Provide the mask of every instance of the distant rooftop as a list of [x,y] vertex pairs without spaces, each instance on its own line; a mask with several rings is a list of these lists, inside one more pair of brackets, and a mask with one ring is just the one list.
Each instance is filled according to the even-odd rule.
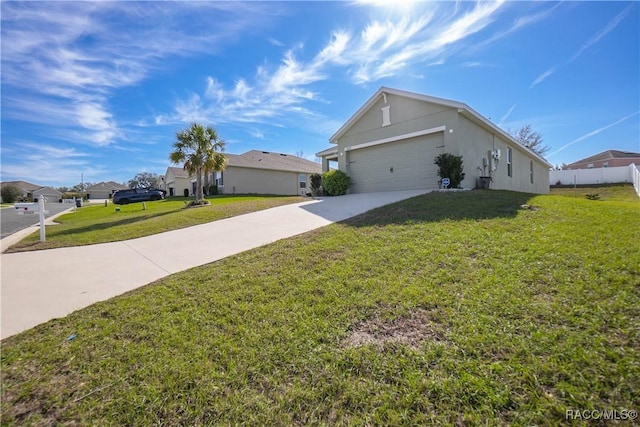
[[252,150],[241,155],[225,154],[225,156],[228,160],[228,166],[254,168],[287,171],[305,173],[321,173],[322,169],[321,164],[302,158],[293,155],[280,153],[256,150]]
[[607,150],[597,154],[574,162],[568,165],[569,166],[585,163],[589,163],[599,161],[615,159],[626,158],[640,158],[640,153],[636,152],[631,152],[616,150]]

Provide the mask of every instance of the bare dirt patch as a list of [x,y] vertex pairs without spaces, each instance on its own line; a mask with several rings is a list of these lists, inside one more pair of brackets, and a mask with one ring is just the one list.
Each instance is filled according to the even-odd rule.
[[418,309],[404,316],[391,319],[382,318],[378,312],[371,318],[355,326],[351,332],[343,341],[344,347],[357,347],[369,345],[373,345],[380,348],[387,344],[395,343],[405,345],[414,350],[419,350],[424,342],[430,341],[446,343],[445,327],[441,324],[432,320],[433,316],[427,311],[423,309]]

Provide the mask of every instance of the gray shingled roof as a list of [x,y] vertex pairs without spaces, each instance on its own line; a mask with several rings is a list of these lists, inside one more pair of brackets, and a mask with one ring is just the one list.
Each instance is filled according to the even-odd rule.
[[110,182],[99,182],[92,185],[86,189],[86,191],[105,190],[117,190],[129,188],[127,186],[117,183],[113,181],[108,181]]
[[42,187],[42,186],[34,184],[24,181],[6,181],[8,182],[4,182],[0,183],[0,186],[11,185],[13,185],[25,192],[31,192],[36,190]]
[[293,155],[278,153],[255,150],[239,155],[229,154],[224,154],[228,161],[227,166],[241,167],[263,169],[287,171],[306,173],[322,173],[322,168],[321,164],[304,159]]
[[634,152],[629,152],[617,150],[607,150],[597,154],[574,162],[569,165],[585,163],[597,161],[607,160],[621,158],[629,158],[640,157],[640,153]]

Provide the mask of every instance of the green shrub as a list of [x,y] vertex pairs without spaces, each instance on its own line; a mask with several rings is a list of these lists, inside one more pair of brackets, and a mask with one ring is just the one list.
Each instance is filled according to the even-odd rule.
[[333,196],[344,195],[350,187],[351,183],[351,179],[348,175],[343,172],[339,170],[331,170],[323,174],[322,186],[326,194]]
[[0,193],[2,198],[3,203],[15,203],[22,194],[20,189],[14,185],[7,185],[3,185]]
[[463,172],[462,160],[462,156],[458,156],[448,153],[438,155],[434,160],[434,162],[439,168],[438,175],[442,178],[449,178],[450,182],[449,188],[459,188],[460,185],[465,176]]
[[216,184],[212,184],[208,187],[207,191],[207,195],[211,196],[212,195],[217,195],[219,194],[218,190],[218,186]]
[[321,187],[322,187],[322,175],[318,173],[315,173],[310,175],[310,187],[312,194],[312,195],[316,196],[319,195]]

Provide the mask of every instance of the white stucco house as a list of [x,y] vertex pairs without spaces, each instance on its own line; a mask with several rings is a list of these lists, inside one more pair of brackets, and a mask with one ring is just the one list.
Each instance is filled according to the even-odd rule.
[[332,163],[352,178],[351,193],[417,189],[439,188],[438,168],[433,161],[438,154],[448,153],[463,157],[465,178],[461,185],[464,188],[486,187],[541,194],[549,192],[549,171],[552,165],[539,155],[515,141],[510,135],[464,103],[381,86],[363,106],[358,109],[329,140],[334,146],[316,154],[322,161],[322,171],[328,171]]
[[[252,150],[242,154],[225,154],[226,164],[224,171],[211,173],[203,181],[206,189],[208,184],[217,184],[219,194],[261,194],[284,195],[297,195],[309,193],[310,174],[323,172],[321,164],[288,154],[256,150]],[[169,167],[165,175],[165,189],[168,195],[175,195],[182,196],[186,188],[189,195],[193,195],[196,187],[196,178],[179,167]]]
[[180,167],[168,167],[162,181],[163,190],[165,190],[167,196],[189,196],[192,192],[191,178],[188,172]]

